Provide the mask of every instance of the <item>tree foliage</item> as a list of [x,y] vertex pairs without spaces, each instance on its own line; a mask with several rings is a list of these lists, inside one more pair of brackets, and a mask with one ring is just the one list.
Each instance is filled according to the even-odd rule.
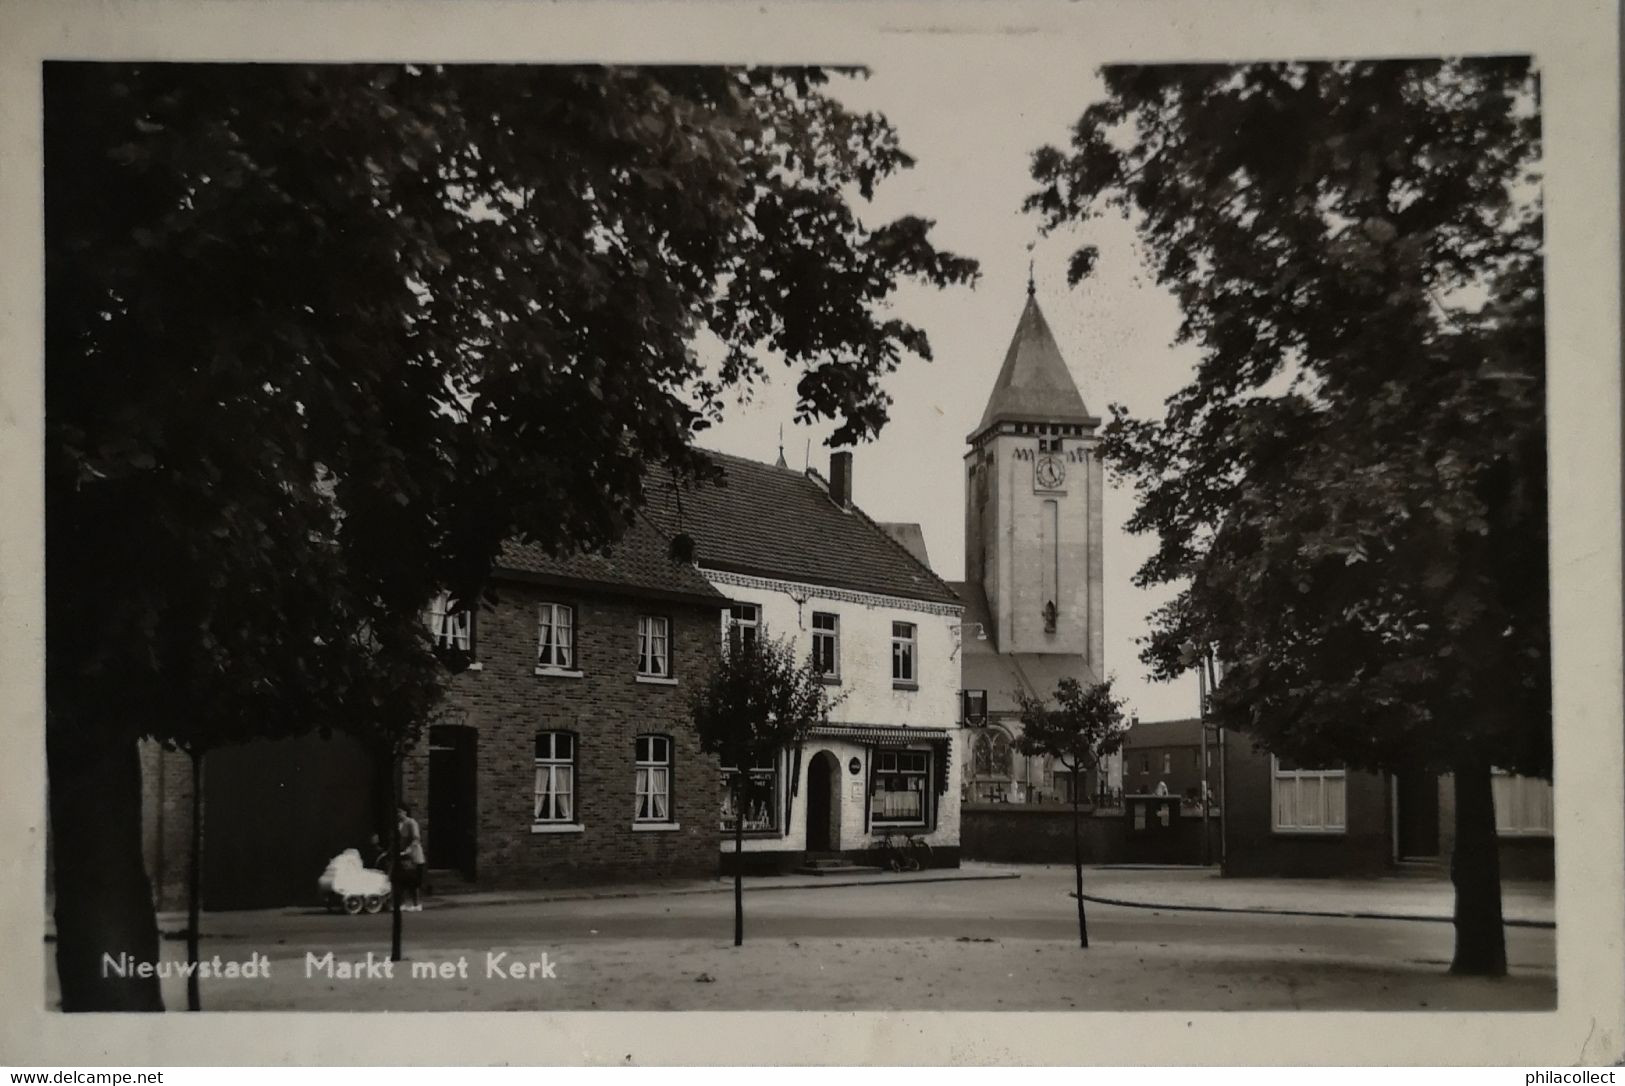
[[[909,352],[930,356],[925,335],[884,309],[899,278],[968,282],[975,263],[934,250],[918,218],[866,227],[849,200],[911,163],[884,117],[851,114],[823,92],[828,76],[816,69],[51,64],[48,71],[48,475],[52,499],[53,628],[102,631],[52,651],[55,704],[66,704],[89,673],[159,727],[175,676],[219,640],[304,638],[321,614],[236,623],[202,583],[286,610],[321,610],[335,559],[382,614],[421,609],[427,583],[477,593],[502,540],[517,535],[557,549],[604,546],[622,531],[650,462],[705,472],[691,438],[722,410],[724,390],[762,377],[757,351],[777,355],[798,372],[801,413],[840,421],[836,443],[870,437],[886,420],[881,378]],[[703,331],[725,346],[727,362],[707,373],[693,345]],[[323,469],[335,480],[339,522],[307,485]],[[316,554],[308,538],[340,538],[342,554]],[[289,591],[258,594],[279,577]],[[166,649],[164,629],[186,631]]]
[[[1551,745],[1544,406],[1544,346],[1538,80],[1527,56],[1458,59],[1106,68],[1106,99],[1083,112],[1068,151],[1041,149],[1031,163],[1039,188],[1027,201],[1051,227],[1116,208],[1134,219],[1159,281],[1176,295],[1185,316],[1178,335],[1202,351],[1195,379],[1169,399],[1163,419],[1137,419],[1115,406],[1103,446],[1138,492],[1131,530],[1156,533],[1160,547],[1137,573],[1139,584],[1188,583],[1174,601],[1156,614],[1143,657],[1162,678],[1179,673],[1182,645],[1214,646],[1226,669],[1211,703],[1216,720],[1299,762],[1455,775],[1456,972],[1505,973],[1491,767],[1549,776]],[[1073,276],[1089,271],[1092,252],[1074,261]]]
[[811,727],[825,719],[833,704],[821,675],[810,660],[798,658],[793,640],[771,638],[764,633],[753,638],[734,638],[701,685],[691,693],[690,714],[705,752],[717,755],[725,765],[747,769],[754,759],[776,755],[802,741]]
[[[905,277],[945,286],[973,279],[975,263],[934,249],[924,219],[866,224],[858,207],[884,178],[911,164],[885,118],[842,109],[819,69],[49,63],[45,68],[47,673],[54,820],[93,828],[99,813],[58,807],[132,791],[100,788],[82,772],[126,773],[132,766],[101,754],[146,734],[202,748],[230,739],[336,724],[384,732],[393,748],[436,697],[418,613],[441,588],[465,605],[479,597],[504,539],[530,540],[556,552],[605,547],[626,527],[651,464],[696,477],[712,470],[692,439],[779,357],[796,377],[801,416],[837,420],[837,444],[869,437],[887,420],[882,378],[909,354],[930,357],[926,337],[886,307]],[[60,907],[139,901],[143,892],[70,894],[67,884],[97,869],[90,838],[58,871]],[[695,346],[705,336],[720,344],[722,361],[709,369]],[[58,919],[62,947],[85,929]]]
[[1138,492],[1130,530],[1155,533],[1160,546],[1137,573],[1137,584],[1189,583],[1174,602],[1156,614],[1143,658],[1161,678],[1179,673],[1183,643],[1215,644],[1227,669],[1212,706],[1218,719],[1304,761],[1446,770],[1485,759],[1519,772],[1550,773],[1550,719],[1546,585],[1543,313],[1537,80],[1527,57],[1447,60],[1106,68],[1106,98],[1083,112],[1069,149],[1042,148],[1032,162],[1039,188],[1027,201],[1051,227],[1117,210],[1133,219],[1159,282],[1179,299],[1184,319],[1178,336],[1201,349],[1196,378],[1167,401],[1165,418],[1141,420],[1114,406],[1105,451]]
[[1057,681],[1054,709],[1044,699],[1020,690],[1015,693],[1021,712],[1022,731],[1015,744],[1024,755],[1054,757],[1070,775],[1076,901],[1081,948],[1089,945],[1084,897],[1082,832],[1080,818],[1084,774],[1121,746],[1127,730],[1123,717],[1124,699],[1114,696],[1111,676],[1086,688],[1071,676]]
[[793,639],[772,639],[763,631],[749,638],[734,630],[727,647],[702,684],[690,694],[690,713],[704,751],[718,756],[724,766],[730,766],[734,817],[734,946],[742,945],[744,936],[743,883],[743,841],[745,817],[745,789],[750,767],[762,760],[778,758],[787,748],[798,748],[813,726],[826,718],[834,703],[812,658],[798,659]]
[[1015,746],[1025,755],[1054,757],[1069,773],[1080,774],[1099,766],[1103,759],[1120,748],[1127,730],[1122,711],[1126,700],[1114,695],[1112,677],[1086,687],[1073,677],[1059,679],[1054,694],[1054,707],[1045,699],[1020,690],[1016,692],[1022,729]]

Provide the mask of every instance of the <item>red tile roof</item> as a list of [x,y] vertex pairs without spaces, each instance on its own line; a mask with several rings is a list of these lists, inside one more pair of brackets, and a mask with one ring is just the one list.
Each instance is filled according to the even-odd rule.
[[806,473],[707,450],[707,454],[725,470],[723,484],[686,488],[679,494],[669,482],[646,483],[646,513],[667,535],[685,531],[696,543],[696,562],[704,568],[952,605],[961,603],[949,587],[855,505],[845,510],[830,499],[826,484],[813,472]]

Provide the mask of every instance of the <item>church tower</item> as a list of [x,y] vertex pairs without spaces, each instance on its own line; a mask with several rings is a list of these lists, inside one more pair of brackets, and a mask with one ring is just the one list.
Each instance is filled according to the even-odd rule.
[[967,438],[965,580],[983,591],[991,626],[986,632],[995,653],[1016,655],[1082,658],[1075,676],[1086,683],[1103,678],[1102,468],[1097,453],[1099,419],[1088,411],[1029,284],[1028,297],[979,425]]

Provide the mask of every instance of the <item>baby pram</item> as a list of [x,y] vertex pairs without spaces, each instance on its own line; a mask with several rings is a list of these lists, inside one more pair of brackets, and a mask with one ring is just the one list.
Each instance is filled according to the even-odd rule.
[[318,880],[318,887],[325,906],[331,912],[341,911],[348,914],[377,913],[390,906],[391,888],[388,873],[366,867],[357,849],[347,849],[334,857]]

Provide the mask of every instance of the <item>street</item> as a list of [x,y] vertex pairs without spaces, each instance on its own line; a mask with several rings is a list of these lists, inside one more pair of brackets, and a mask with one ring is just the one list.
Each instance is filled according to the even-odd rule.
[[[335,963],[388,955],[389,916],[350,917],[301,910],[206,914],[201,956],[231,961],[263,953],[273,962],[271,979],[204,979],[204,1009],[530,1009],[535,1010],[654,1009],[984,1009],[1551,1009],[1556,997],[1553,930],[1510,927],[1506,932],[1512,976],[1496,982],[1447,976],[1454,932],[1449,923],[1169,911],[1088,904],[1091,948],[1079,948],[1070,869],[1026,867],[1019,879],[753,891],[746,883],[746,945],[732,948],[732,895],[712,893],[437,907],[404,916],[407,958],[389,977],[334,978],[324,968],[307,977],[306,955],[333,952]],[[165,979],[166,1005],[184,1007],[184,980]],[[542,960],[551,964],[516,978],[503,972],[513,964]],[[171,937],[163,944],[166,957],[182,955],[184,943]]]

